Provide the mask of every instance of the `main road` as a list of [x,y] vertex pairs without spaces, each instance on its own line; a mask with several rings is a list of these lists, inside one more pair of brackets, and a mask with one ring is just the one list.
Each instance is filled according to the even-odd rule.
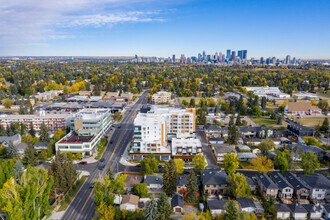
[[[92,164],[82,165],[84,169],[90,172],[90,175],[85,182],[78,193],[73,200],[61,219],[66,220],[78,219],[80,220],[84,219],[89,220],[93,217],[95,212],[94,197],[94,193],[92,188],[90,188],[90,184],[96,179],[101,179],[105,176],[107,168],[111,165],[113,172],[122,172],[126,170],[126,167],[119,163],[121,157],[126,149],[127,146],[132,139],[134,131],[133,121],[141,106],[147,102],[147,91],[144,91],[137,102],[132,106],[127,108],[122,120],[120,124],[116,126],[116,128],[109,132],[109,140],[113,140],[111,145],[110,141],[103,155],[104,162],[97,162]],[[106,167],[101,170],[99,168],[102,164]],[[140,168],[135,167],[139,170]]]

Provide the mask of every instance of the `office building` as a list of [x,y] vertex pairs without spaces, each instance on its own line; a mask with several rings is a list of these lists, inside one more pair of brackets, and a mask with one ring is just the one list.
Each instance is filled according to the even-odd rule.
[[243,51],[241,50],[238,51],[238,57],[241,59],[239,60],[243,60]]
[[289,55],[287,55],[285,61],[285,62],[287,65],[291,64],[291,56]]
[[243,58],[245,60],[247,60],[247,50],[242,50]]
[[231,59],[232,61],[236,61],[236,52],[234,51],[232,51]]
[[231,58],[231,50],[229,48],[227,51],[227,55],[226,57],[229,61]]
[[172,58],[172,62],[175,63],[176,61],[175,55],[173,54]]
[[67,124],[70,129],[70,133],[65,136],[55,144],[56,151],[77,153],[81,153],[83,156],[88,155],[90,156],[97,152],[96,146],[104,135],[107,133],[111,126],[112,122],[112,118],[110,110],[104,109],[84,109],[75,114],[74,114],[67,119]]

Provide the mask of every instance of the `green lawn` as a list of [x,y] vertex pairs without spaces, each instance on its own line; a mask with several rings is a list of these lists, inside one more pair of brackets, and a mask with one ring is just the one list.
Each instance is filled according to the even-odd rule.
[[74,191],[73,189],[73,193],[69,196],[68,195],[68,200],[63,200],[64,202],[57,211],[57,212],[64,211],[65,211],[78,192],[81,187],[87,178],[89,176],[82,176],[82,178],[76,182],[76,187]]
[[267,125],[265,126],[271,127],[286,126],[287,124],[287,123],[283,121],[285,120],[282,120],[282,125],[278,125],[277,122],[277,120],[270,119],[269,117],[250,117],[250,118],[252,121],[260,126],[263,125]]
[[192,98],[195,99],[195,104],[197,105],[199,102],[201,98],[202,100],[202,97],[179,97],[178,100],[179,98],[180,105],[182,105],[182,101],[184,100],[188,102],[189,104],[190,102],[190,101]]

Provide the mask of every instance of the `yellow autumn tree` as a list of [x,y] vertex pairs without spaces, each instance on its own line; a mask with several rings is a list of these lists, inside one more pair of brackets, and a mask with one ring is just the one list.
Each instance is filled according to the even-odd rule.
[[274,169],[274,163],[269,159],[265,156],[260,156],[251,160],[251,164],[253,169],[257,170],[259,172],[263,173],[267,173],[273,169]]

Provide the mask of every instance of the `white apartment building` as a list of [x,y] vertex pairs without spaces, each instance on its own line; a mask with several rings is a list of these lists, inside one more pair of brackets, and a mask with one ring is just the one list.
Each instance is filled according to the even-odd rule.
[[152,95],[152,103],[155,104],[169,103],[169,102],[171,99],[171,92],[161,91],[159,91],[159,92]]
[[189,109],[171,108],[167,106],[152,106],[151,110],[146,113],[139,113],[135,119],[134,124],[134,141],[133,146],[130,153],[134,159],[141,159],[149,154],[155,154],[156,157],[161,160],[169,160],[171,155],[171,149],[169,145],[167,140],[169,135],[175,135],[182,138],[189,137],[195,132],[195,109]]
[[268,87],[244,87],[248,92],[251,91],[253,91],[255,95],[258,95],[259,97],[274,98],[283,99],[290,98],[290,95],[282,92],[280,91],[279,87],[270,87],[266,86]]
[[67,121],[69,127],[70,125],[71,132],[64,137],[55,144],[56,151],[60,150],[62,152],[82,153],[84,155],[93,155],[96,151],[95,147],[103,136],[107,133],[111,126],[112,118],[110,110],[106,109],[84,109],[68,118]]
[[297,99],[310,100],[319,100],[319,97],[316,95],[312,93],[305,92],[301,92],[299,93],[295,93],[293,96],[293,98]]
[[184,160],[190,160],[194,157],[198,155],[200,153],[202,153],[202,145],[200,140],[196,138],[173,138],[172,141],[172,155],[174,159],[180,158]]
[[67,113],[55,114],[47,114],[43,111],[40,111],[39,114],[31,115],[0,115],[0,123],[5,127],[10,126],[11,123],[24,123],[26,126],[27,131],[30,130],[30,126],[31,122],[32,122],[34,130],[38,132],[40,129],[41,124],[44,122],[48,128],[48,129],[50,133],[54,133],[59,129],[65,129],[66,125],[66,119],[71,115]]

